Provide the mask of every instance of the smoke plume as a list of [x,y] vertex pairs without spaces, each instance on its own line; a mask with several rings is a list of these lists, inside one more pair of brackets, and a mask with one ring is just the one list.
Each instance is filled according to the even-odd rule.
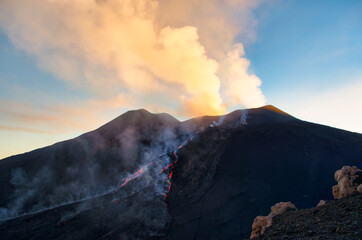
[[70,82],[74,86],[87,89],[96,94],[98,103],[121,100],[121,105],[126,108],[145,107],[153,111],[176,109],[179,116],[188,116],[206,114],[221,114],[232,107],[255,107],[264,104],[265,99],[260,89],[261,82],[257,76],[249,73],[249,62],[244,56],[243,44],[239,43],[235,44],[234,39],[238,34],[254,38],[251,30],[255,23],[251,12],[257,5],[255,1],[215,0],[182,1],[172,0],[43,0],[3,0],[0,7],[0,26],[15,46],[33,56],[41,68],[52,73],[60,79]]
[[[170,183],[169,170],[164,170],[171,162],[173,157],[171,153],[175,154],[180,148],[194,133],[185,128],[180,128],[177,120],[165,115],[152,115],[143,110],[126,113],[123,117],[104,126],[100,130],[86,134],[70,141],[51,146],[42,150],[38,157],[48,159],[39,165],[34,160],[31,168],[25,167],[12,169],[10,183],[14,190],[9,194],[6,205],[0,206],[0,223],[7,220],[56,208],[67,205],[67,210],[63,212],[57,224],[64,222],[90,209],[101,208],[110,204],[117,204],[119,210],[115,214],[116,222],[122,226],[120,230],[126,233],[126,228],[136,228],[132,224],[137,223],[142,226],[138,232],[147,235],[164,231],[166,224],[170,221],[164,196],[169,192]],[[91,218],[100,217],[95,215]]]

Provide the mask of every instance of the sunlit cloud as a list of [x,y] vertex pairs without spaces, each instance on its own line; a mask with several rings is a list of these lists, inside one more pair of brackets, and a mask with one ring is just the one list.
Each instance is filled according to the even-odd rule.
[[20,132],[35,133],[46,134],[50,134],[53,132],[51,132],[40,130],[28,128],[15,126],[5,125],[0,125],[0,131],[13,131]]
[[2,124],[0,126],[0,131],[19,131],[39,133],[50,134],[62,134],[74,131],[87,131],[100,125],[105,120],[98,116],[100,109],[90,104],[75,104],[74,106],[60,105],[62,104],[40,106],[30,103],[26,103],[10,100],[0,99],[0,109],[1,113],[0,120]]
[[242,43],[234,43],[236,34],[243,34],[253,38],[252,28],[255,24],[251,11],[258,5],[257,1],[240,1],[230,0],[226,1],[208,0],[191,1],[141,0],[107,0],[102,1],[88,0],[81,1],[75,0],[6,0],[1,2],[0,25],[14,45],[35,57],[39,67],[52,73],[60,79],[70,82],[73,86],[88,90],[97,96],[93,100],[96,104],[115,105],[128,109],[144,107],[150,107],[152,111],[161,109],[185,117],[207,114],[221,114],[232,108],[239,107],[259,106],[265,104],[265,99],[260,89],[261,81],[257,76],[249,73],[249,62],[245,57]]

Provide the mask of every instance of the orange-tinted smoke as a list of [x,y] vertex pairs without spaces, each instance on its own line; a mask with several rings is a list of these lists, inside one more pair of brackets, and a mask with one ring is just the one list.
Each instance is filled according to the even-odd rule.
[[[265,100],[260,88],[261,81],[255,76],[248,73],[249,64],[245,64],[244,53],[234,48],[242,48],[242,44],[232,46],[233,39],[237,33],[243,31],[236,26],[245,26],[229,17],[229,11],[235,9],[240,11],[242,21],[247,21],[246,17],[254,6],[251,1],[217,0],[200,1],[187,0],[183,1],[173,0],[48,0],[5,0],[1,2],[0,17],[0,26],[15,46],[36,57],[39,67],[54,74],[61,79],[71,82],[73,86],[87,89],[95,93],[98,103],[105,103],[112,99],[123,99],[121,107],[128,108],[145,107],[152,111],[153,105],[170,112],[176,112],[180,116],[191,116],[209,114],[222,114],[231,107],[263,105]],[[186,20],[179,16],[188,16]]]

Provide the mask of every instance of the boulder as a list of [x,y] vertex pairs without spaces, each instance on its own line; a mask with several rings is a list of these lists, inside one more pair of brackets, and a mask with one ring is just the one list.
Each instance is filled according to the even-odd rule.
[[338,170],[335,172],[334,177],[338,184],[332,187],[332,189],[333,195],[335,199],[340,199],[350,195],[356,192],[357,192],[357,188],[359,187],[361,181],[361,177],[362,170],[358,169],[356,166],[350,167],[352,166],[345,166],[341,168],[343,169]]
[[357,187],[357,191],[360,193],[362,193],[362,184],[361,184]]
[[317,206],[318,207],[325,205],[325,201],[324,200],[320,200],[320,201]]
[[268,216],[257,216],[254,220],[252,227],[252,231],[251,234],[250,239],[254,238],[260,235],[265,233],[266,229],[272,225],[272,221],[274,217],[283,213],[290,210],[296,210],[296,207],[290,202],[280,202],[271,207],[271,211]]
[[254,220],[252,227],[252,232],[250,237],[251,239],[265,233],[266,228],[267,224],[267,217],[263,216],[257,216]]

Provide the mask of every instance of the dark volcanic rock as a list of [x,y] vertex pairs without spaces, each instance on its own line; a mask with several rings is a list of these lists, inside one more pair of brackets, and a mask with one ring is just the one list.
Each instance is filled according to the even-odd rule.
[[[170,212],[173,218],[170,233],[171,239],[233,239],[249,237],[253,219],[258,215],[268,215],[270,206],[277,202],[292,201],[298,209],[316,206],[320,199],[333,199],[331,187],[334,183],[334,172],[347,163],[351,165],[359,165],[362,158],[362,135],[301,121],[275,112],[267,112],[263,117],[263,110],[254,115],[250,110],[249,124],[230,129],[214,128],[207,129],[200,137],[200,143],[189,144],[180,151],[180,160],[175,170],[169,200]],[[258,121],[254,126],[253,120]]]
[[[87,197],[89,192],[100,193],[109,187],[115,185],[123,175],[138,169],[146,152],[154,149],[158,153],[163,150],[165,140],[173,142],[185,132],[180,128],[180,122],[168,114],[152,114],[144,110],[139,110],[128,112],[99,128],[76,138],[23,154],[10,157],[0,161],[0,188],[2,195],[0,199],[0,208],[17,199],[22,195],[27,195],[26,202],[21,204],[27,208],[22,210],[26,212],[35,204],[40,201],[46,205],[61,203],[65,200],[63,195],[69,195],[68,198],[79,199]],[[28,189],[36,191],[34,194]],[[165,132],[171,132],[168,136]]]
[[[106,236],[129,237],[143,236],[147,234],[151,236],[165,231],[165,225],[168,221],[167,208],[163,196],[167,188],[167,176],[163,174],[154,179],[149,179],[157,175],[150,171],[138,178],[137,182],[133,183],[119,191],[120,181],[131,173],[135,172],[144,164],[152,160],[172,146],[176,147],[187,130],[182,128],[179,121],[167,114],[152,114],[144,110],[137,110],[126,113],[98,129],[71,140],[63,142],[27,153],[7,158],[0,161],[0,239],[72,239],[73,235],[77,239],[98,239],[98,229],[93,235],[93,224],[98,224],[98,218],[105,219],[101,224]],[[55,228],[58,222],[66,230],[59,235],[59,228]],[[113,206],[116,200],[122,203],[122,208]],[[67,226],[63,226],[63,221],[67,221]]]
[[294,240],[311,239],[315,240],[328,239],[343,239],[355,240],[362,239],[362,194],[358,193],[348,197],[341,199],[326,202],[326,204],[322,206],[304,210],[300,210],[291,212],[287,212],[274,218],[272,226],[262,235],[253,239],[254,240],[268,240],[287,239]]
[[[333,199],[330,188],[334,183],[333,173],[345,165],[360,165],[362,157],[362,135],[302,121],[295,118],[271,106],[260,108],[233,112],[223,117],[208,116],[181,122],[166,114],[151,114],[144,110],[132,111],[127,113],[98,129],[74,139],[28,153],[11,157],[0,161],[0,189],[2,193],[0,200],[0,215],[15,217],[0,223],[0,239],[196,239],[235,239],[249,237],[254,216],[268,214],[270,206],[277,202],[292,201],[298,209],[315,206],[320,199]],[[168,187],[167,181],[170,169],[159,175],[160,166],[176,160],[173,154],[178,145],[192,138],[177,151],[178,159],[172,170],[171,188],[167,198],[163,197]],[[119,189],[120,180],[151,161],[155,162],[144,174],[133,180],[123,188]],[[12,208],[17,213],[34,212],[22,217],[8,211]],[[240,124],[247,111],[247,124]]]

